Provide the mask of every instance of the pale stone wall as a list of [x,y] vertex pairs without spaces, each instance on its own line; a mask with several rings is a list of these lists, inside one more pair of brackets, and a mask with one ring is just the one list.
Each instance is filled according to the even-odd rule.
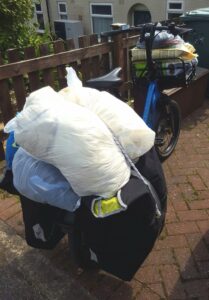
[[129,1],[121,0],[121,4],[117,5],[117,7],[115,7],[115,21],[122,22],[126,22],[130,23],[131,20],[128,19],[128,13],[132,7],[136,5],[137,4],[141,4],[145,6],[150,11],[152,20],[153,22],[161,20],[164,20],[166,17],[166,0],[154,0],[156,1],[150,0],[142,0],[138,1],[130,0]]
[[141,0],[138,2],[134,0],[128,0],[106,1],[102,0],[92,1],[77,0],[75,1],[68,1],[70,4],[70,18],[75,19],[82,19],[83,24],[86,34],[92,31],[91,25],[90,10],[90,3],[109,3],[113,4],[113,22],[119,22],[130,23],[130,19],[128,18],[128,14],[130,10],[134,5],[139,4],[144,4],[150,12],[152,17],[152,21],[164,20],[166,17],[166,0]]
[[[113,6],[113,22],[122,22],[131,24],[132,21],[129,13],[133,7],[138,4],[145,5],[150,12],[152,20],[153,22],[167,19],[167,0],[138,0],[140,1],[132,0],[111,0],[113,1],[105,0],[91,0],[93,1],[85,0],[66,0],[68,12],[69,19],[74,20],[81,20],[83,25],[84,30],[84,34],[88,34],[92,32],[91,24],[90,7],[90,3],[111,3]],[[187,11],[203,7],[209,7],[209,0],[184,0],[184,11]],[[53,21],[59,19],[57,5],[58,0],[48,0],[50,7],[50,18],[53,26]],[[41,0],[44,2],[47,0]]]
[[[91,29],[90,24],[90,20],[89,1],[81,0],[75,0],[77,1],[71,0],[67,0],[62,2],[66,2],[67,6],[68,19],[73,20],[81,20],[83,24],[84,29],[86,29],[84,33],[90,33]],[[58,2],[60,1],[54,0],[49,0],[50,8],[49,6],[50,12],[49,10],[51,22],[52,27],[53,29],[53,23],[55,20],[59,20],[58,7]]]
[[185,2],[185,12],[188,11],[193,10],[198,8],[209,7],[209,0],[187,0],[183,1]]

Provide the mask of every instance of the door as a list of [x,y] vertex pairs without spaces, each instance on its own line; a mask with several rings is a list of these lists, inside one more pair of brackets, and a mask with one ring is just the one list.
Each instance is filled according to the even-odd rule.
[[151,15],[149,11],[134,11],[134,26],[138,26],[137,25],[151,22]]

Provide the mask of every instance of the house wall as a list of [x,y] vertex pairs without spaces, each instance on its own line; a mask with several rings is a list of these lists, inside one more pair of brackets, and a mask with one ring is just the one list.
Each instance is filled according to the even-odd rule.
[[151,0],[141,0],[137,2],[138,1],[131,0],[127,1],[123,0],[120,0],[118,5],[115,5],[115,20],[116,22],[120,22],[131,23],[132,20],[129,19],[127,14],[131,9],[133,7],[137,4],[140,4],[145,6],[150,11],[151,15],[151,19],[153,22],[165,19],[166,15],[166,0],[155,1]]
[[209,7],[209,0],[184,0],[185,4],[184,3],[185,7],[185,12],[188,11],[193,10],[199,8]]
[[70,3],[69,16],[73,19],[81,19],[86,33],[92,32],[91,24],[90,11],[90,3],[111,3],[113,6],[113,22],[117,22],[130,23],[130,21],[128,17],[128,13],[133,6],[137,4],[142,4],[146,6],[151,13],[152,21],[156,21],[161,20],[166,18],[166,0],[141,0],[137,2],[136,0],[128,0],[130,1],[124,0],[110,1],[100,0],[92,1],[76,0],[67,1]]
[[[67,3],[67,7],[68,19],[71,20],[82,20],[84,28],[86,27],[87,29],[86,33],[90,33],[88,32],[89,28],[89,22],[87,21],[90,17],[89,16],[89,9],[87,1],[83,0],[84,1],[65,0],[67,1],[62,1]],[[54,24],[53,24],[55,20],[59,20],[58,7],[58,2],[62,2],[61,0],[48,0],[49,6],[49,11],[51,23],[52,28],[54,28]],[[41,0],[44,1],[46,0]]]
[[[167,19],[167,0],[138,0],[140,1],[132,0],[91,0],[93,1],[85,0],[64,0],[63,2],[67,2],[68,19],[75,20],[81,20],[83,25],[84,30],[84,34],[92,33],[91,19],[90,12],[90,3],[111,3],[113,6],[113,22],[119,22],[128,23],[132,25],[131,22],[132,22],[130,14],[132,8],[136,5],[145,5],[151,14],[151,18],[153,22]],[[184,12],[195,9],[203,7],[209,7],[209,0],[184,0],[184,7],[183,5]],[[59,19],[58,10],[58,0],[48,0],[49,6],[49,13],[51,21],[52,27],[53,28],[53,21]],[[46,8],[46,0],[42,0],[44,11]],[[181,1],[183,0],[175,0],[175,2]],[[47,17],[44,18],[47,19]]]
[[[135,0],[133,0],[125,1],[127,0],[109,1],[100,0],[94,1],[86,1],[78,0],[73,2],[71,0],[71,9],[72,13],[70,14],[72,18],[82,18],[83,25],[86,30],[86,32],[91,32],[92,30],[91,26],[90,9],[90,3],[112,3],[113,5],[113,22],[117,22],[130,23],[130,21],[128,18],[128,13],[131,8],[137,3]],[[148,0],[140,0],[140,4],[145,4],[150,11],[152,16],[152,21],[156,21],[160,19],[165,18],[166,10],[165,1],[167,0],[160,0],[161,3],[157,5],[156,2],[159,2],[159,1]]]

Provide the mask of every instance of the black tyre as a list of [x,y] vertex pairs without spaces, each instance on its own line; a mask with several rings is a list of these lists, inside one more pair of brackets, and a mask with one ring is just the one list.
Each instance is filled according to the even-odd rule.
[[164,103],[163,107],[161,107],[161,112],[155,128],[156,135],[155,144],[156,150],[161,161],[163,161],[169,157],[173,151],[177,143],[179,136],[181,124],[181,116],[180,109],[177,103],[173,100],[170,100],[166,102],[168,103]]

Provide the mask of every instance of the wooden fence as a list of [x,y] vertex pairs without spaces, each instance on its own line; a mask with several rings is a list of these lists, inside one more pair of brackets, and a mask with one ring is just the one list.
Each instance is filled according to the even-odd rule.
[[[66,66],[72,66],[75,70],[80,72],[83,82],[90,78],[104,74],[114,67],[119,66],[123,68],[122,76],[126,84],[128,80],[129,58],[128,53],[129,49],[135,45],[138,38],[137,35],[120,34],[116,36],[111,40],[102,37],[99,43],[97,35],[84,36],[79,38],[79,48],[76,50],[72,39],[65,41],[59,40],[49,44],[40,45],[39,50],[33,47],[29,47],[21,50],[13,49],[7,51],[7,62],[5,62],[0,53],[0,107],[1,127],[0,136],[2,140],[4,136],[2,128],[4,124],[13,117],[16,113],[22,109],[26,98],[29,93],[44,86],[51,85],[56,91],[66,86]],[[0,156],[1,160],[4,156],[3,147],[1,143]]]

